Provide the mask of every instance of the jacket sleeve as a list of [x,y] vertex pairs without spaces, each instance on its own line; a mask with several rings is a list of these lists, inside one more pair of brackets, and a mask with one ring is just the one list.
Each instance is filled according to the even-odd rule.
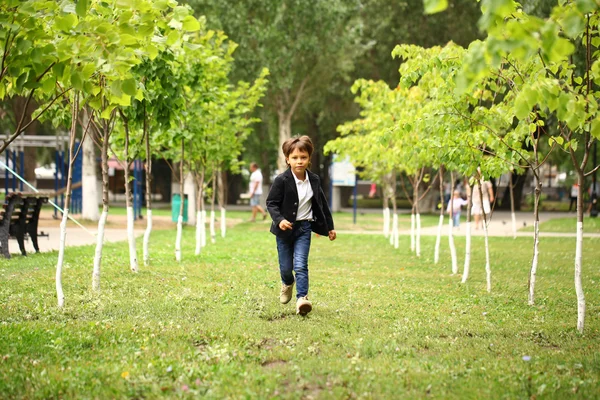
[[334,230],[334,224],[331,212],[326,198],[323,190],[321,186],[319,184],[319,195],[321,198],[321,202],[327,225],[328,231]]
[[267,209],[270,215],[276,226],[278,226],[281,221],[285,219],[281,213],[281,207],[283,203],[284,199],[284,184],[283,179],[279,176],[277,176],[274,181],[269,192],[267,197],[266,202]]

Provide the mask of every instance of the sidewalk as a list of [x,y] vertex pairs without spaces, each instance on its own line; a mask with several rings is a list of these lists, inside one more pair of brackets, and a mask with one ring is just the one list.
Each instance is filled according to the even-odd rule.
[[[51,209],[46,209],[41,213],[39,223],[38,232],[48,233],[50,237],[40,237],[38,241],[41,252],[58,250],[60,239],[60,220],[54,219]],[[95,245],[96,239],[97,222],[83,222],[88,232],[69,220],[67,227],[67,235],[66,246]],[[495,211],[488,226],[488,235],[492,237],[513,237],[510,212],[502,211]],[[110,215],[105,230],[105,242],[117,242],[127,240],[126,221],[126,215]],[[175,225],[168,216],[153,216],[153,229],[174,229]],[[517,230],[525,226],[533,226],[533,214],[529,212],[517,212],[516,216]],[[575,218],[575,213],[542,212],[540,216],[540,223],[555,218]],[[576,237],[575,224],[572,232],[560,233],[541,232],[540,237]],[[421,236],[437,236],[438,225],[421,228]],[[146,220],[138,220],[135,224],[135,234],[138,238],[143,235],[146,224]],[[338,235],[359,234],[380,235],[381,231],[338,231]],[[459,229],[453,229],[453,236],[466,236],[466,225],[463,221]],[[12,239],[8,241],[11,254],[20,254],[16,240]],[[483,229],[475,230],[472,224],[471,235],[476,236],[484,236]],[[26,240],[25,246],[28,253],[34,253],[32,241]],[[517,237],[533,237],[533,232],[517,232]],[[381,213],[381,210],[361,210],[357,211],[362,214]],[[444,237],[448,235],[447,217],[441,232]],[[600,234],[596,233],[584,234],[584,237],[595,237],[600,238]],[[411,230],[401,230],[399,235],[409,235]],[[232,206],[231,210],[242,209],[241,207]],[[343,209],[347,212],[352,212],[352,209]]]

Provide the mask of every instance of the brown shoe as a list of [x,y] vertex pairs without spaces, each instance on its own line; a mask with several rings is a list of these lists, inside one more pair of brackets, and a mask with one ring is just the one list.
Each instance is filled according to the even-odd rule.
[[283,304],[287,304],[291,300],[293,292],[293,288],[294,284],[293,282],[292,285],[286,285],[282,283],[280,295],[280,302]]
[[301,297],[297,299],[296,307],[297,313],[298,314],[302,316],[304,316],[308,314],[312,309],[312,305],[310,301],[308,300],[306,296],[305,297]]

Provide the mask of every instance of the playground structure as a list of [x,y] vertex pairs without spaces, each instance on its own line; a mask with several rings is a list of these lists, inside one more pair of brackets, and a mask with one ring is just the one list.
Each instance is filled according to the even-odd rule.
[[[44,190],[43,193],[54,200],[54,204],[64,208],[69,160],[69,155],[66,149],[69,136],[61,132],[54,136],[28,135],[20,135],[5,151],[5,164],[23,178],[24,172],[24,149],[28,147],[42,148],[55,148],[55,161],[53,191],[49,192]],[[73,165],[72,190],[70,213],[77,214],[81,213],[83,200],[82,179],[83,155],[79,151]],[[143,164],[141,160],[134,160],[132,164],[133,174],[133,201],[134,215],[136,219],[141,218],[141,211],[143,203]],[[12,192],[28,190],[21,179],[10,171],[4,168],[4,184],[5,196]],[[53,216],[55,219],[59,218],[59,210],[55,207]],[[75,148],[79,148],[79,142],[77,142]],[[0,136],[1,139],[6,139],[6,136]]]

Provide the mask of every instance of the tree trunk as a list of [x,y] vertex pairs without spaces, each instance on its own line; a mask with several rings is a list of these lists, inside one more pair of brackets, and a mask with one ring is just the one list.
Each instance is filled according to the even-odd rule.
[[[279,140],[279,149],[281,150],[283,143],[291,137],[291,120],[292,114],[286,112],[282,109],[278,110]],[[278,151],[278,157],[277,164],[279,173],[285,172],[286,168],[286,163],[285,158],[282,151]]]
[[439,172],[438,170],[439,178],[440,202],[440,214],[435,246],[434,251],[434,263],[438,264],[439,260],[439,256],[441,239],[441,235],[443,226],[444,216],[444,201],[443,178],[443,167],[440,167]]
[[478,189],[480,193],[481,208],[483,216],[483,228],[484,232],[485,252],[486,263],[485,267],[486,273],[486,281],[487,291],[491,293],[491,270],[489,250],[488,229],[488,218],[484,208],[483,199],[483,181],[480,175],[478,179],[479,186]]
[[179,179],[180,203],[179,216],[178,214],[176,240],[175,251],[176,261],[179,262],[181,261],[181,244],[182,238],[183,218],[185,201],[184,186],[184,140],[182,137],[181,144],[181,155]]
[[461,283],[466,283],[469,275],[470,266],[471,250],[471,233],[472,205],[472,201],[473,185],[469,185],[469,193],[467,197],[467,204],[466,227],[466,234],[465,255],[465,259],[463,269],[463,273]]
[[146,108],[144,102],[144,126],[144,130],[146,157],[146,163],[145,167],[146,171],[146,213],[147,225],[143,239],[143,258],[145,267],[149,265],[149,240],[152,230],[152,224],[153,220],[152,211],[152,161],[150,143],[150,131],[148,125],[148,121],[146,113]]
[[515,240],[517,236],[516,215],[515,211],[514,192],[512,174],[512,172],[509,177],[509,191],[510,195],[511,215],[512,229],[513,233],[513,237]]
[[135,238],[134,227],[133,195],[131,188],[130,175],[130,169],[129,140],[130,140],[128,123],[124,118],[125,136],[125,150],[124,175],[125,183],[124,181],[126,199],[127,221],[127,233],[129,249],[130,268],[132,272],[137,273],[138,269]]
[[529,287],[529,294],[528,305],[534,305],[534,298],[536,277],[539,255],[539,202],[541,194],[542,184],[536,171],[535,176],[536,185],[534,192],[534,237],[533,256],[530,270]]
[[67,184],[65,198],[63,217],[60,226],[60,234],[59,251],[57,263],[55,280],[57,295],[58,307],[62,308],[64,305],[65,296],[62,288],[62,272],[66,242],[66,225],[67,223],[71,198],[74,157],[74,148],[76,135],[77,117],[79,110],[79,96],[77,92],[73,95],[72,112],[72,119],[69,140],[69,168],[67,178]]
[[226,197],[225,190],[225,186],[223,183],[223,175],[222,171],[218,170],[217,173],[218,180],[217,184],[218,188],[218,203],[220,208],[221,214],[220,223],[221,237],[224,238],[226,237],[226,212],[224,200]]
[[[96,165],[95,144],[93,140],[92,130],[88,129],[88,133],[82,144],[83,157],[82,164],[82,218],[87,220],[98,221],[99,217],[97,185]],[[85,130],[89,125],[91,117],[88,112],[83,112],[83,124]]]
[[197,196],[197,207],[196,230],[196,240],[195,255],[200,255],[203,244],[203,237],[205,226],[203,215],[204,209],[204,193],[203,189],[205,172],[204,168],[203,168],[197,180],[198,191]]
[[584,175],[582,170],[578,170],[578,189],[577,208],[576,243],[575,266],[575,275],[574,279],[577,299],[577,328],[580,333],[583,333],[584,328],[586,304],[582,284],[582,280],[581,276],[582,272],[582,260],[583,238],[583,214],[584,216],[583,203]]
[[98,291],[100,290],[100,276],[104,237],[104,231],[109,209],[109,184],[108,161],[108,154],[110,133],[110,124],[106,120],[102,120],[102,126],[103,130],[102,135],[101,161],[102,177],[102,183],[103,195],[102,199],[103,205],[103,210],[98,223],[97,241],[96,245],[92,278],[92,286],[93,290]]
[[[451,255],[451,266],[452,274],[456,274],[458,271],[457,260],[457,256],[456,249],[453,236],[453,220],[450,216],[448,227],[449,227],[448,236],[449,244]],[[450,208],[453,209],[453,195],[451,195],[450,202]],[[454,183],[454,174],[455,173],[451,172],[451,178],[452,186]]]
[[[511,176],[511,180],[513,183],[513,194],[515,202],[514,207],[516,211],[521,211],[521,200],[523,195],[523,191],[525,184],[527,180],[528,172],[527,168],[522,175],[518,175],[516,172],[512,172]],[[510,199],[510,190],[507,186],[503,195],[503,200],[497,209],[506,210],[510,210],[510,203],[505,200]]]
[[215,200],[217,188],[216,186],[217,182],[217,171],[215,170],[213,171],[212,186],[211,204],[210,221],[210,227],[211,243],[216,244],[216,239],[215,218],[216,220],[215,211]]

